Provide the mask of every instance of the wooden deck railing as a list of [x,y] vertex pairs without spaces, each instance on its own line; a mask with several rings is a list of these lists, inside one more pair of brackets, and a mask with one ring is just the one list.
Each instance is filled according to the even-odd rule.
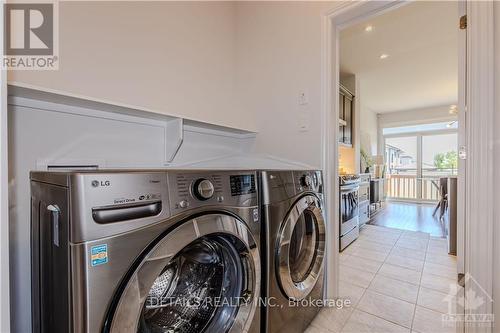
[[439,200],[439,195],[438,188],[432,183],[437,181],[435,178],[423,178],[417,179],[417,176],[412,175],[391,174],[387,176],[387,197],[393,198],[410,199],[418,199],[418,186],[421,186],[422,200]]

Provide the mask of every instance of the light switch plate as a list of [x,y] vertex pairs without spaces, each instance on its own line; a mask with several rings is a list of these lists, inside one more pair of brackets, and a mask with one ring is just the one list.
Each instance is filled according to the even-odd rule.
[[298,103],[300,105],[307,105],[309,103],[309,99],[308,92],[305,90],[303,90],[299,92]]
[[309,113],[305,111],[300,113],[298,119],[298,123],[299,131],[304,132],[310,131],[309,130],[310,124],[309,117]]

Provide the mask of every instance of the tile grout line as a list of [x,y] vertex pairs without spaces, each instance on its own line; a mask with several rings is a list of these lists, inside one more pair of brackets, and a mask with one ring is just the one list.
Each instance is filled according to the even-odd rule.
[[[416,311],[418,304],[418,300],[420,295],[422,276],[423,278],[423,269],[420,275],[419,287],[417,293],[417,298],[415,302],[415,306],[410,330],[413,330],[414,323],[416,312]],[[426,249],[424,257],[424,266],[426,261],[427,255],[427,251],[429,246],[430,240],[430,238],[429,238]]]
[[410,331],[412,330],[411,327],[407,327],[395,322],[388,319],[382,317],[378,315],[373,314],[361,309],[356,308],[356,310],[357,310],[364,313],[375,317],[387,322],[398,326],[402,328],[409,329]]
[[[411,304],[417,304],[412,302],[393,295],[388,295],[383,292],[375,290],[370,290],[370,291],[384,296],[405,302]],[[413,285],[411,286],[419,287],[418,285],[412,284],[408,282],[405,283],[407,283]],[[397,280],[396,281],[400,282],[404,282],[406,281]],[[381,275],[381,276],[386,277],[385,275]],[[418,290],[417,292],[417,297],[418,295]],[[391,279],[393,278],[388,277],[389,278]]]
[[[362,312],[378,318],[385,321],[403,328],[408,329],[411,331],[412,327],[407,327],[395,322],[379,316],[368,312],[358,308],[360,302],[363,297],[368,289],[372,284],[373,281],[379,272],[379,271],[382,266],[386,261],[389,255],[388,254],[386,258],[375,274],[373,279],[370,282],[370,283],[361,296],[358,302],[353,310],[350,315],[349,319],[355,309]],[[398,236],[398,238],[391,248],[391,252],[395,245],[400,238],[402,236],[403,232]],[[347,323],[347,319],[342,328],[342,330]],[[380,293],[379,294],[389,297],[393,297]],[[384,275],[382,274],[382,276],[386,276]],[[395,298],[398,299],[400,298]]]
[[[347,318],[341,326],[340,331],[339,333],[341,333],[347,324],[355,310],[361,311],[363,311],[358,309],[358,306],[361,300],[365,294],[372,282],[374,278],[382,266],[382,264],[377,270],[377,271],[374,275],[374,276],[366,288],[363,288],[364,290],[362,294],[360,296],[356,304],[350,313]],[[381,263],[383,264],[385,261]]]
[[[387,253],[383,262],[376,260],[350,254],[348,255],[367,260],[378,261],[376,262],[382,263],[375,273],[355,267],[345,266],[369,273],[374,275],[366,288],[353,284],[364,289],[363,293],[361,294],[357,303],[353,308],[344,322],[341,326],[340,332],[342,332],[350,319],[354,311],[357,310],[376,317],[387,322],[412,331],[415,317],[417,304],[420,291],[424,267],[419,271],[406,267],[392,264],[387,261],[398,242],[405,234],[405,230],[401,230],[401,232]],[[377,293],[385,296],[394,298],[414,305],[414,309],[410,327],[405,326],[374,314],[373,314],[358,308],[361,300],[365,295],[367,290],[372,286],[374,279],[378,276],[390,278],[395,280],[413,285],[417,287],[417,298],[415,303],[382,293],[376,292]],[[406,269],[418,272],[420,273],[419,282],[416,284],[396,278],[382,274],[380,270],[384,264],[387,264]],[[425,248],[423,261],[425,266],[430,241],[430,237],[425,240],[427,240],[427,244]],[[347,283],[352,283],[348,281],[343,281]],[[366,249],[364,250],[371,251],[370,249]],[[416,249],[408,249],[414,251]]]
[[[359,288],[364,288],[356,304],[349,313],[346,318],[340,326],[340,332],[342,332],[356,310],[375,317],[388,323],[416,332],[413,328],[416,314],[417,303],[420,296],[421,283],[423,278],[424,269],[430,254],[429,250],[432,238],[426,237],[427,243],[425,248],[423,260],[424,265],[420,271],[400,265],[389,263],[388,259],[396,248],[399,241],[404,238],[406,234],[406,230],[394,228],[388,228],[400,231],[395,240],[391,240],[392,245],[388,251],[383,251],[385,256],[383,261],[373,259],[354,254],[346,254],[346,258],[351,256],[369,261],[380,263],[380,266],[375,270],[369,271],[359,267],[342,264],[343,266],[373,275],[366,288],[362,286],[355,284],[350,281],[340,280]],[[377,276],[392,279],[418,287],[417,292],[417,297],[415,303],[409,301],[392,295],[387,295],[382,292],[369,290],[384,296],[390,297],[414,305],[414,309],[410,327],[405,326],[393,321],[360,309],[359,306],[368,289],[373,285],[373,282]],[[380,272],[381,268],[386,264],[420,273],[419,279],[417,284],[399,279],[392,276],[386,275]],[[360,246],[363,251],[373,251],[382,254],[382,252]],[[440,313],[441,312],[424,306],[421,307],[434,312]],[[409,256],[399,256],[418,261],[422,261]],[[441,278],[446,278],[446,277],[430,273],[427,274]],[[444,293],[440,290],[429,288],[428,289],[435,292]],[[405,237],[411,239],[425,239],[423,237]],[[387,242],[381,243],[370,241],[374,243],[388,246]],[[440,263],[434,263],[432,264],[445,267],[449,267]],[[418,251],[418,250],[402,247],[410,251]],[[327,328],[328,332],[335,333],[335,332]],[[380,228],[384,227],[376,226]]]

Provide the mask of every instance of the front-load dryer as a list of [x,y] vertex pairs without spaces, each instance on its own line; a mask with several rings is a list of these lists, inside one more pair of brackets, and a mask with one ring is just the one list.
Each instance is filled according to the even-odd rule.
[[302,333],[323,306],[323,261],[325,250],[325,226],[323,210],[323,190],[322,175],[320,171],[259,171],[259,180],[261,192],[263,223],[263,252],[266,254],[264,258],[264,279],[263,296],[266,301],[262,312],[263,324],[263,331],[270,333],[289,333],[293,332]]
[[108,332],[112,333],[149,332],[260,332],[260,313],[257,309],[261,277],[259,252],[260,240],[260,217],[258,203],[257,177],[255,172],[195,171],[158,171],[31,172],[32,210],[32,314],[34,332]]

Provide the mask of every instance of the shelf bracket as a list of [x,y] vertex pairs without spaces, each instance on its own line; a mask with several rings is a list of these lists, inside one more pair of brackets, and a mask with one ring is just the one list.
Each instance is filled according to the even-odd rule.
[[178,152],[183,142],[183,118],[176,118],[166,122],[165,131],[165,160],[166,164],[170,164],[174,159]]

